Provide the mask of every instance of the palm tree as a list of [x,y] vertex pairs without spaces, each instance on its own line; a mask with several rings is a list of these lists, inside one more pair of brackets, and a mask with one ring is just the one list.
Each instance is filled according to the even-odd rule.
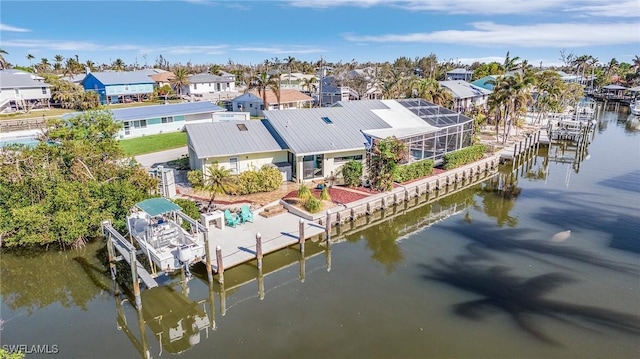
[[94,71],[95,67],[95,63],[93,61],[89,60],[88,59],[85,63],[85,69],[88,69],[90,71]]
[[30,67],[34,68],[33,67],[32,61],[35,57],[31,54],[27,54],[26,58],[28,59],[30,63]]
[[0,49],[0,67],[1,69],[5,69],[7,65],[7,63],[3,56],[3,55],[7,55],[10,54],[6,51],[2,49]]
[[633,62],[632,66],[635,70],[636,73],[640,73],[640,56],[636,55],[632,61]]
[[190,82],[188,77],[189,75],[186,68],[180,67],[174,70],[174,76],[169,80],[174,90],[178,95],[182,95],[182,91],[183,87],[189,85]]
[[304,78],[302,81],[301,85],[302,89],[305,89],[306,88],[309,93],[311,93],[314,86],[313,84],[318,82],[318,80],[314,77],[310,77],[308,78]]
[[416,86],[416,96],[424,99],[440,106],[451,108],[451,104],[453,103],[453,94],[446,88],[441,86],[439,82],[431,78],[427,78],[423,79],[416,79],[413,83],[410,96],[413,96],[413,86]]
[[41,58],[41,61],[37,68],[39,68],[41,72],[48,72],[51,68],[51,66],[47,58]]
[[288,85],[290,88],[291,84],[291,73],[293,65],[295,61],[295,58],[291,56],[288,56],[285,60],[287,65],[289,77],[288,80]]
[[119,58],[113,62],[112,67],[114,70],[119,71],[124,70],[125,66],[126,66],[123,60]]
[[215,163],[207,167],[207,173],[203,181],[203,189],[210,194],[210,200],[207,209],[209,209],[214,201],[217,194],[232,193],[235,189],[235,184],[231,170],[218,165],[218,163]]
[[54,68],[56,71],[57,72],[61,70],[62,68],[62,62],[64,58],[63,56],[58,54],[54,56],[55,64],[54,63]]
[[266,98],[267,90],[272,91],[276,95],[278,106],[280,102],[280,91],[279,74],[274,74],[268,75],[267,72],[262,72],[258,75],[252,76],[250,81],[245,92],[247,92],[255,88],[263,100],[263,110],[268,109],[268,104]]
[[508,51],[505,57],[505,58],[504,62],[502,66],[505,73],[518,69],[521,65],[517,62],[521,59],[518,57],[510,58],[510,54],[509,51]]

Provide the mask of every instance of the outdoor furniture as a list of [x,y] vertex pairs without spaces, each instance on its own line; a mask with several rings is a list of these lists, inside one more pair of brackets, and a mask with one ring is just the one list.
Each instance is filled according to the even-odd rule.
[[253,222],[253,214],[250,210],[248,205],[244,204],[246,205],[242,205],[241,208],[240,218],[242,222]]
[[236,227],[236,225],[240,223],[241,220],[236,213],[231,213],[228,209],[226,210],[225,210],[224,214],[226,225],[232,227]]

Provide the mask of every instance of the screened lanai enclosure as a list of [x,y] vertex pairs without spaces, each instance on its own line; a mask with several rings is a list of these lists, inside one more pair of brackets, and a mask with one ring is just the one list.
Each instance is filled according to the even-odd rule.
[[424,125],[413,122],[410,126],[401,126],[397,125],[391,128],[367,130],[362,131],[368,142],[368,152],[375,140],[394,136],[406,144],[410,154],[409,162],[417,161],[425,159],[433,159],[436,163],[440,162],[445,154],[467,147],[472,145],[473,131],[473,119],[429,102],[422,99],[405,99],[396,101],[424,121]]

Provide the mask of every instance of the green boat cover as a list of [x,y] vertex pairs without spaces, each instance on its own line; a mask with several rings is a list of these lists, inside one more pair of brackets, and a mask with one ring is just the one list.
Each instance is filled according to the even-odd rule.
[[162,197],[157,198],[153,198],[142,201],[136,204],[139,209],[147,213],[152,217],[167,213],[172,211],[181,210],[181,207],[167,199]]

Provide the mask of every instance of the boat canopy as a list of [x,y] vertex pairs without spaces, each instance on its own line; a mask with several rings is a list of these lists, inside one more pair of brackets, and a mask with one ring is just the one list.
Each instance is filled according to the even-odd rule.
[[147,213],[152,217],[167,213],[172,211],[181,210],[181,207],[167,199],[162,197],[153,198],[142,201],[136,204],[139,209]]

